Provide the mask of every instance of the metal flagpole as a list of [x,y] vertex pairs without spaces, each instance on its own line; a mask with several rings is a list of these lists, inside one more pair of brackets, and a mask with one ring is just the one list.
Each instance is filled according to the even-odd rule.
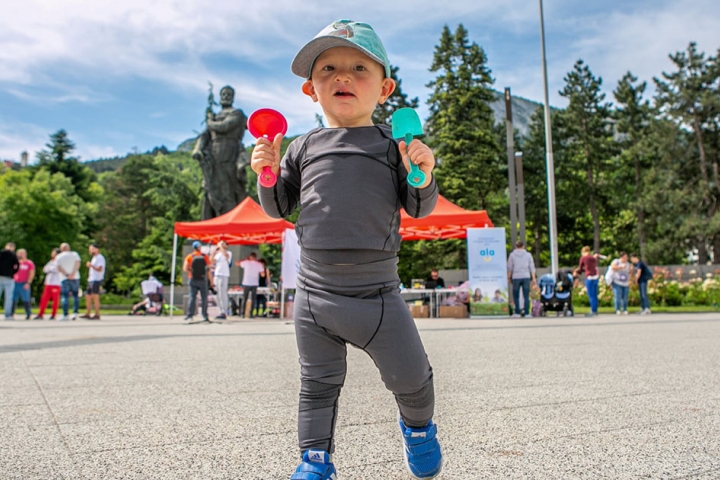
[[559,268],[558,263],[557,228],[556,213],[555,190],[554,167],[551,126],[551,114],[549,104],[547,68],[544,27],[543,2],[539,0],[540,23],[544,92],[544,107],[546,146],[546,158],[547,188],[549,219],[548,231],[551,254],[551,273],[556,276]]

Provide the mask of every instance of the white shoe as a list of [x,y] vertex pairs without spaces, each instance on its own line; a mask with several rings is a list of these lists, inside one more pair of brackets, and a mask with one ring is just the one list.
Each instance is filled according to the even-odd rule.
[[644,312],[646,315],[650,315],[651,314],[651,310],[648,308],[647,307],[644,311]]
[[77,316],[78,315],[73,313],[70,317],[70,320],[74,320],[72,321],[76,320]]
[[616,315],[621,315],[621,311],[619,310],[617,310],[616,313]]
[[628,315],[628,311],[626,309],[624,312],[623,310],[623,315]]
[[70,319],[70,317],[66,316],[64,316],[60,318],[59,321],[69,321]]

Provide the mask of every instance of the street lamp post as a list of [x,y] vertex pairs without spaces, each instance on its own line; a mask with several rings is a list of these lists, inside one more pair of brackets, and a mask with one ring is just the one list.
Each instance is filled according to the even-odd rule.
[[546,148],[546,164],[547,186],[549,221],[548,231],[551,254],[551,271],[554,277],[558,272],[558,257],[557,234],[555,191],[554,166],[552,142],[551,121],[551,115],[549,103],[548,86],[547,66],[545,45],[543,1],[539,0],[540,23],[544,92],[544,110],[545,126]]

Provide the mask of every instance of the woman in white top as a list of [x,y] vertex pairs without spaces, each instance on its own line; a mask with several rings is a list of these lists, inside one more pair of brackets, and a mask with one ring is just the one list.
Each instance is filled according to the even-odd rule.
[[49,301],[52,300],[52,311],[50,319],[55,320],[60,301],[61,283],[61,274],[58,272],[57,263],[55,259],[60,250],[55,247],[51,252],[51,260],[44,266],[43,271],[45,273],[44,288],[41,297],[38,315],[34,318],[37,320],[42,320],[46,308]]
[[215,318],[220,319],[225,319],[226,315],[229,311],[228,290],[230,271],[230,266],[232,263],[232,252],[228,250],[228,244],[224,241],[220,241],[216,250],[212,257],[214,268],[213,276],[217,293],[218,306],[220,310],[220,314]]
[[628,261],[628,257],[625,252],[621,252],[618,258],[612,261],[610,268],[613,271],[612,276],[612,286],[614,294],[616,315],[628,315],[628,302],[629,288],[632,271],[632,265]]

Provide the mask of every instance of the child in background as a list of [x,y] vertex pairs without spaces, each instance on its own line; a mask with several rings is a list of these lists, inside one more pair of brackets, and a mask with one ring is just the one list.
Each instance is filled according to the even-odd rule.
[[[268,189],[257,184],[260,201],[267,214],[276,218],[285,217],[301,207],[296,227],[301,250],[294,315],[301,370],[301,387],[298,420],[298,434],[302,460],[290,480],[328,480],[337,478],[332,460],[339,393],[346,377],[346,348],[348,343],[370,354],[387,388],[394,394],[399,410],[399,425],[405,445],[405,462],[413,478],[432,479],[442,470],[442,456],[432,418],[434,411],[433,373],[412,316],[399,293],[398,263],[400,207],[416,218],[431,214],[439,194],[432,172],[435,160],[431,150],[417,138],[409,144],[394,140],[389,126],[372,124],[372,115],[377,103],[383,104],[395,87],[385,49],[370,25],[342,19],[328,26],[299,51],[292,63],[292,72],[305,79],[301,90],[322,107],[329,127],[314,129],[292,142],[280,164],[281,134],[270,140],[260,138],[252,154],[251,166],[258,175],[266,166],[279,176],[276,184]],[[406,182],[410,158],[427,176],[424,184],[415,189]]]

